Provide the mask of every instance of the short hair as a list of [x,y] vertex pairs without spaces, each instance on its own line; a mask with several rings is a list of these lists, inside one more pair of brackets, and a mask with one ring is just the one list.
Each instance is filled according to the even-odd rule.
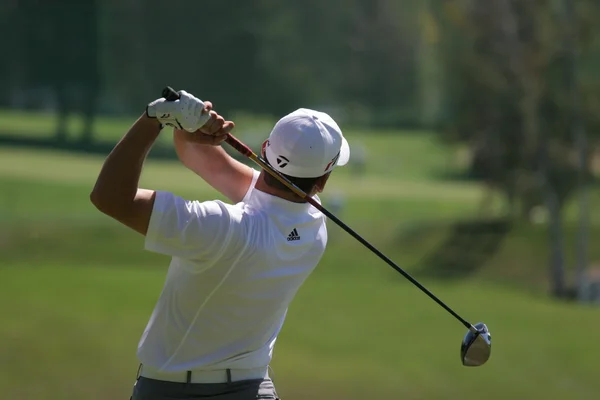
[[[283,176],[300,189],[306,193],[310,193],[314,187],[317,182],[321,177],[314,177],[306,178],[294,177],[280,173]],[[269,172],[265,171],[264,182],[270,187],[274,189],[287,191],[293,193],[286,185],[279,181],[276,177],[272,176]],[[266,159],[268,165],[269,163]]]

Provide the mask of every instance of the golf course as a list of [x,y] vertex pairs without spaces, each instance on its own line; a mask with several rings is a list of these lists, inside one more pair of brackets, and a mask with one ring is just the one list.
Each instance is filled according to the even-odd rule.
[[[458,179],[463,165],[459,149],[443,145],[431,132],[390,132],[347,129],[348,143],[365,149],[365,170],[357,174],[353,165],[335,170],[322,197],[324,207],[335,204],[337,216],[414,276],[469,322],[485,322],[491,331],[493,347],[490,361],[478,368],[463,367],[459,356],[460,342],[467,330],[443,309],[329,220],[329,242],[325,257],[294,299],[274,353],[271,375],[283,400],[323,399],[498,400],[516,399],[589,400],[600,398],[600,343],[600,307],[555,300],[548,293],[548,235],[546,222],[511,226],[496,248],[458,277],[433,262],[451,235],[456,223],[477,218],[485,189],[477,182]],[[0,343],[0,400],[81,400],[129,399],[138,367],[136,348],[165,279],[169,258],[143,250],[143,238],[95,210],[88,197],[106,155],[7,146],[0,149]],[[171,191],[188,199],[207,200],[223,197],[175,160],[148,159],[143,172],[141,187]],[[20,135],[38,137],[50,136],[55,122],[52,115],[20,112],[0,112],[0,130]],[[241,117],[233,133],[256,150],[274,122]],[[590,264],[600,261],[600,206],[600,190],[591,188]],[[115,143],[133,122],[136,117],[96,120],[97,139]],[[570,281],[575,258],[576,204],[569,204],[564,215],[566,259]],[[476,235],[445,258],[478,254],[482,243]],[[159,143],[170,147],[172,133],[165,129]],[[499,197],[491,209],[497,215],[502,208]],[[70,127],[76,130],[81,122],[74,119]]]

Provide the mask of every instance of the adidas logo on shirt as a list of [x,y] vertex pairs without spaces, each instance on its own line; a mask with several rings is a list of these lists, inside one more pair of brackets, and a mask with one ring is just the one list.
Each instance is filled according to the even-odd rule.
[[292,232],[288,235],[287,240],[287,241],[291,241],[300,240],[300,237],[295,227]]

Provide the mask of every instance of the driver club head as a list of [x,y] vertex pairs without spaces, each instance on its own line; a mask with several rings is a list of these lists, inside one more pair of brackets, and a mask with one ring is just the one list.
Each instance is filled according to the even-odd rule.
[[461,360],[464,366],[481,366],[487,362],[491,353],[491,335],[486,325],[480,322],[474,325],[477,331],[476,333],[469,330],[463,339],[461,346]]

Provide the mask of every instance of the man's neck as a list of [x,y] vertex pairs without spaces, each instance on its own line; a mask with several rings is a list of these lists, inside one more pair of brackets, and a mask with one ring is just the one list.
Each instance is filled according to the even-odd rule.
[[255,188],[260,191],[283,199],[291,202],[300,203],[306,203],[306,200],[303,199],[290,191],[286,191],[275,189],[267,185],[265,181],[263,176],[266,172],[262,171],[256,183]]

